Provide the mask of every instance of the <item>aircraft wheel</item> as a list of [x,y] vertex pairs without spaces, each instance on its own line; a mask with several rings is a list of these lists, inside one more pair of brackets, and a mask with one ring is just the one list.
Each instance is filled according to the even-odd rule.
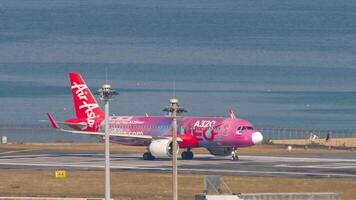
[[183,152],[182,152],[181,156],[183,160],[189,160],[193,159],[194,155],[193,152],[189,151],[185,151]]
[[146,160],[153,160],[156,158],[149,152],[145,152],[143,155],[143,159]]
[[238,155],[236,154],[232,154],[231,160],[234,161],[235,161],[239,160]]
[[231,152],[231,159],[232,161],[236,161],[239,160],[238,154],[237,147],[234,147]]
[[187,151],[186,153],[185,151],[181,153],[181,156],[182,160],[186,160],[187,158]]
[[148,160],[148,153],[146,151],[143,155],[143,159],[146,160]]

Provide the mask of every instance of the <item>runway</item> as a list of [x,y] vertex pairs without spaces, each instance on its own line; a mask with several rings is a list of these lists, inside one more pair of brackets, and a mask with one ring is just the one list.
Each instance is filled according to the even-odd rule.
[[[202,174],[231,175],[262,176],[308,177],[322,178],[326,177],[341,178],[356,178],[356,154],[310,154],[306,155],[298,154],[272,155],[240,155],[240,161],[231,161],[229,157],[216,157],[204,154],[197,154],[194,160],[178,160],[179,168],[179,173]],[[21,170],[56,169],[79,170],[102,170],[104,162],[104,155],[99,153],[62,152],[58,151],[44,151],[40,150],[34,151],[9,151],[3,150],[0,153],[0,170],[14,169]],[[117,153],[111,155],[111,165],[112,171],[121,171],[125,170],[136,171],[159,172],[169,172],[171,169],[171,161],[167,158],[157,159],[153,161],[146,161],[142,159],[142,155],[138,153]]]

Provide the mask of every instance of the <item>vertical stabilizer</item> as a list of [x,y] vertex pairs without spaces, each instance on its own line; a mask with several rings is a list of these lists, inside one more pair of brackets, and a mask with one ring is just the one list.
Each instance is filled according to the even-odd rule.
[[85,82],[79,73],[69,73],[70,82],[72,91],[74,104],[77,119],[85,119],[86,122],[88,126],[89,127],[93,128],[95,124],[96,124],[100,121],[101,122],[105,117],[104,112],[102,111],[93,95],[87,86]]
[[230,108],[228,110],[229,115],[231,119],[236,119],[236,117],[233,110]]

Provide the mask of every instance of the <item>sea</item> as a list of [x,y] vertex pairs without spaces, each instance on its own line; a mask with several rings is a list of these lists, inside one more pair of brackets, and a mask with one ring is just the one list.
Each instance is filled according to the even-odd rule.
[[351,0],[266,0],[262,1],[252,0],[178,0],[148,0],[144,1],[132,0],[111,1],[91,0],[26,0],[1,0],[0,5],[0,136],[7,136],[9,141],[26,142],[93,141],[95,138],[51,131],[45,113],[50,112],[58,122],[75,116],[68,77],[69,72],[80,72],[93,92],[107,82],[120,93],[110,101],[110,113],[117,115],[164,115],[163,109],[173,97],[178,98],[181,105],[188,110],[187,116],[228,116],[227,109],[232,108],[237,116],[252,122],[257,128],[284,128],[354,130],[356,126],[356,2]]

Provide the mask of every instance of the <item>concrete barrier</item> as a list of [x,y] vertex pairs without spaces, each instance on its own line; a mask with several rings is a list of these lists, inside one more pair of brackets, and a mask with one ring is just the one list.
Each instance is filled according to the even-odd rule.
[[[195,200],[201,200],[220,199],[233,200],[237,199],[246,200],[339,200],[339,195],[336,193],[244,193],[246,194],[226,195],[216,195],[198,194],[195,196]],[[220,196],[221,198],[218,197]]]
[[195,200],[244,200],[242,199],[236,195],[229,195],[225,194],[217,195],[208,195],[202,194],[198,194],[195,196]]
[[339,200],[339,195],[336,193],[245,193],[247,194],[243,194],[237,195],[244,200]]
[[[104,198],[64,198],[48,197],[0,197],[0,200],[104,200]],[[112,198],[111,200],[113,200]]]

